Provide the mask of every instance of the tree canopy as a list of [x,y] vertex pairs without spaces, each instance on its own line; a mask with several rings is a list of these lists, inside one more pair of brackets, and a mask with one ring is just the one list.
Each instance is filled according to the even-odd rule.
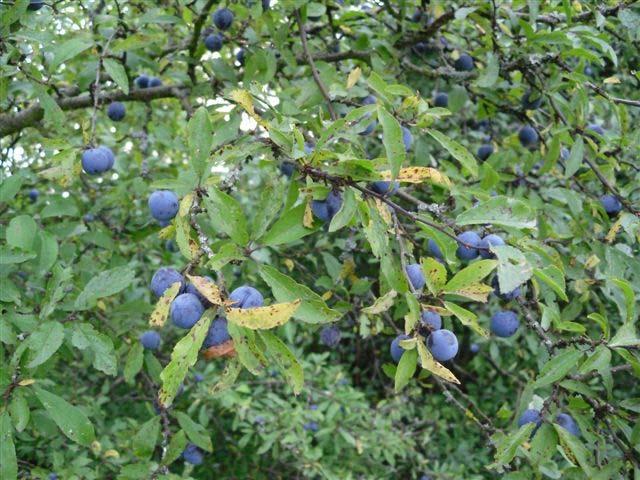
[[640,7],[636,1],[526,1],[190,0],[12,0],[0,2],[0,283],[0,477],[50,479],[368,478],[447,479],[640,479],[640,337],[637,332],[640,285]]

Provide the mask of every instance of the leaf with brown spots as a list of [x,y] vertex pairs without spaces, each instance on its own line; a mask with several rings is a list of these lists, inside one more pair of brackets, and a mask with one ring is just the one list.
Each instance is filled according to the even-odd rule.
[[445,290],[444,293],[461,296],[471,300],[486,303],[488,299],[488,295],[494,290],[491,286],[481,283],[473,283],[475,284],[467,285],[456,290]]
[[388,310],[394,304],[394,300],[398,293],[394,290],[390,290],[390,291],[375,300],[373,305],[362,309],[362,313],[369,314],[378,314]]
[[[395,180],[400,182],[411,183],[422,183],[427,181],[449,188],[451,185],[451,181],[447,176],[436,169],[429,167],[409,167],[407,168],[402,168]],[[393,180],[392,174],[391,170],[381,171],[380,174],[383,180],[389,181]]]
[[425,275],[426,286],[432,295],[437,296],[441,291],[446,281],[447,276],[446,269],[440,262],[430,257],[421,258],[421,263],[422,269]]
[[149,324],[151,327],[162,328],[164,325],[168,316],[171,303],[177,295],[181,285],[178,281],[171,285],[157,302],[151,315],[149,320]]
[[206,277],[198,276],[186,275],[189,280],[202,295],[211,303],[215,305],[223,305],[224,302],[221,296],[219,288],[213,283],[209,281]]
[[437,376],[451,383],[460,384],[460,382],[451,371],[436,361],[426,347],[424,343],[421,339],[417,339],[416,343],[421,365],[425,369]]
[[246,309],[232,308],[227,308],[226,313],[227,319],[231,322],[253,330],[260,329],[268,329],[282,325],[288,321],[300,305],[302,300],[298,299],[291,302],[275,304],[270,306]]

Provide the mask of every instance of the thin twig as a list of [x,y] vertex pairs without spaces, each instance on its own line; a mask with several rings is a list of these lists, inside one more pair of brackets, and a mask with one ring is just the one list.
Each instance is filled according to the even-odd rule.
[[306,31],[299,11],[297,8],[295,12],[300,34],[303,50],[308,63],[311,69],[313,77],[321,92],[326,101],[329,112],[331,117],[334,121],[338,118],[331,102],[331,99],[327,90],[320,76],[308,47]]

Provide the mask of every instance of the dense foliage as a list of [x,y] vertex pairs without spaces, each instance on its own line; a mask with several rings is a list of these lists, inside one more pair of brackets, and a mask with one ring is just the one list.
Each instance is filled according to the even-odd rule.
[[54,479],[240,478],[601,479],[640,478],[640,339],[636,328],[640,290],[640,52],[640,7],[633,1],[392,1],[34,0],[0,2],[0,134],[2,138],[0,202],[0,355],[0,477]]

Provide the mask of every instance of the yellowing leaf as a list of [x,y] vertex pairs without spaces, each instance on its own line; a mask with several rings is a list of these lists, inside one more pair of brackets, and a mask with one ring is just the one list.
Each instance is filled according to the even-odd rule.
[[444,302],[445,307],[459,319],[463,325],[471,327],[475,332],[486,338],[490,337],[488,331],[480,325],[478,321],[478,317],[472,312],[463,308],[458,305],[454,303],[448,302]]
[[236,89],[231,92],[230,96],[232,100],[238,104],[259,124],[264,128],[267,129],[269,128],[269,124],[256,113],[251,95],[248,91],[240,89]]
[[493,290],[491,286],[481,283],[476,283],[474,284],[468,285],[459,289],[451,291],[447,290],[445,293],[457,295],[479,302],[486,303],[489,295]]
[[231,322],[244,327],[255,330],[258,329],[269,329],[283,324],[287,322],[300,305],[302,300],[298,299],[292,302],[280,303],[269,306],[246,309],[232,308],[227,308],[226,313],[227,319]]
[[215,305],[223,305],[224,302],[221,296],[219,288],[213,283],[209,281],[206,277],[187,275],[187,277],[189,280],[202,295],[210,302]]
[[309,228],[313,228],[314,218],[313,219],[313,214],[311,206],[312,197],[311,196],[307,196],[307,202],[306,200],[305,210],[303,218],[303,223],[304,227]]
[[432,295],[438,295],[442,289],[446,281],[447,274],[446,269],[440,262],[430,257],[421,258],[421,264],[425,277],[427,287]]
[[[451,181],[447,176],[436,169],[428,167],[409,167],[405,168],[401,168],[399,174],[395,180],[400,182],[411,183],[421,183],[425,181],[429,181],[433,183],[447,187],[451,186]],[[392,180],[392,173],[389,169],[384,171],[380,172],[383,180],[390,181]]]
[[176,230],[174,225],[170,224],[162,229],[160,231],[158,234],[160,239],[168,239],[174,236]]
[[109,450],[106,450],[103,456],[105,457],[103,458],[119,458],[120,456],[117,450],[111,449],[107,449]]
[[398,293],[394,290],[391,290],[382,296],[376,299],[373,305],[362,309],[362,312],[366,314],[378,314],[388,310],[394,303],[394,300]]
[[347,81],[347,89],[348,89],[354,86],[357,82],[361,76],[361,71],[360,67],[356,67],[349,73]]
[[158,301],[150,317],[149,324],[151,326],[160,328],[164,326],[169,313],[170,304],[176,296],[181,286],[179,282],[176,282],[169,287]]
[[35,379],[31,378],[29,379],[24,379],[18,382],[18,385],[23,386],[28,386],[33,384],[37,381]]
[[615,239],[617,235],[620,230],[622,224],[622,220],[620,217],[612,226],[605,238],[606,243],[612,243]]
[[608,84],[618,84],[622,82],[616,76],[612,76],[603,80],[603,83]]
[[186,217],[189,215],[191,207],[193,203],[193,194],[187,194],[181,199],[179,209],[178,216],[181,217]]
[[374,198],[376,207],[379,212],[381,217],[387,225],[391,225],[392,223],[391,213],[389,207],[383,202],[380,199],[376,198]]
[[460,384],[460,382],[451,371],[436,361],[426,347],[426,346],[422,340],[417,340],[417,348],[421,364],[423,368],[431,372],[435,375],[451,383]]

